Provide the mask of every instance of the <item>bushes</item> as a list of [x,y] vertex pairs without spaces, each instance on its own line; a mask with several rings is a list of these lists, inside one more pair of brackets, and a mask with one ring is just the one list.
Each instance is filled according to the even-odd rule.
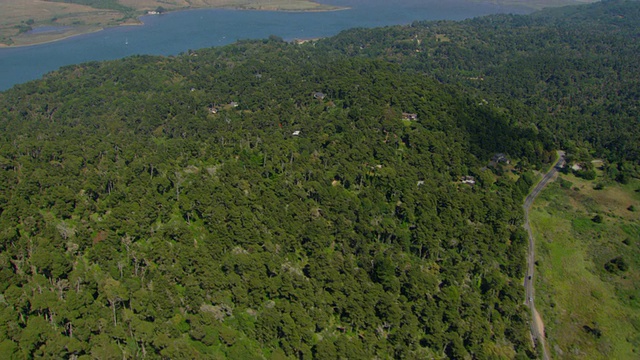
[[561,188],[566,189],[571,189],[571,188],[573,185],[573,183],[565,179],[561,178],[559,178],[558,181],[561,187]]
[[589,170],[583,170],[575,172],[575,175],[582,178],[586,180],[595,180],[596,176],[596,174],[595,170],[591,169]]
[[614,258],[607,262],[604,266],[605,270],[610,273],[615,274],[622,272],[624,272],[628,270],[629,266],[624,259],[620,256]]

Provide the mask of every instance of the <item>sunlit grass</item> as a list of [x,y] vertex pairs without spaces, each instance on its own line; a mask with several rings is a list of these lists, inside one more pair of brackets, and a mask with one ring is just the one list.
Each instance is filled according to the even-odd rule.
[[[630,205],[638,206],[640,202],[635,190],[639,185],[637,181],[627,185],[607,183],[603,190],[594,190],[597,181],[586,181],[570,175],[561,175],[574,184],[568,188],[562,188],[557,181],[549,185],[533,206],[530,217],[536,241],[537,254],[536,301],[544,321],[550,350],[554,358],[581,359],[634,359],[640,357],[640,316],[639,289],[640,273],[638,259],[640,255],[640,230],[638,213],[627,210]],[[629,265],[629,270],[619,273],[608,273],[603,266],[615,256],[622,256]],[[593,222],[593,217],[597,214],[602,215],[602,223]]]

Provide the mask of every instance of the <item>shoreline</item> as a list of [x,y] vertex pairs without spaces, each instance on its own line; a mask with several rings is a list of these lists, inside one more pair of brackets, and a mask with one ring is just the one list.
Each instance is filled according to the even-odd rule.
[[[89,30],[54,38],[50,40],[39,42],[35,42],[31,44],[9,45],[0,42],[0,50],[5,49],[15,49],[33,46],[45,45],[48,44],[53,43],[71,38],[84,35],[95,33],[105,30],[106,28],[101,27],[95,29]],[[139,26],[144,24],[122,24],[116,26],[127,26],[134,25]]]
[[338,7],[334,9],[309,9],[305,10],[269,9],[262,9],[235,7],[203,7],[201,8],[187,8],[170,10],[158,15],[148,14],[143,14],[137,17],[135,23],[123,23],[112,26],[104,27],[100,27],[81,32],[54,37],[49,40],[26,44],[12,45],[0,43],[0,52],[4,49],[15,49],[49,44],[79,36],[95,33],[111,28],[130,26],[143,26],[146,24],[140,19],[147,16],[161,16],[167,14],[186,11],[211,10],[223,10],[246,11],[268,11],[279,12],[298,13],[329,12],[350,10],[350,7]]

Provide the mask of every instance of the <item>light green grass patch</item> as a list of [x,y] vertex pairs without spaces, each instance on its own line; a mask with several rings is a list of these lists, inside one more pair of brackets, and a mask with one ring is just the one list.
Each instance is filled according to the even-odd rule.
[[[634,194],[639,182],[623,186],[611,182],[602,190],[593,190],[593,183],[572,176],[560,175],[575,184],[572,188],[562,188],[557,181],[548,185],[534,205],[530,217],[537,247],[536,303],[545,323],[549,347],[553,358],[582,359],[636,359],[640,353],[640,337],[637,329],[640,325],[640,240],[640,223],[634,213],[626,209],[629,202],[636,203],[638,199]],[[630,267],[626,272],[610,273],[605,270],[605,263],[618,256],[622,256]],[[595,214],[602,214],[603,223],[595,223],[592,219]]]

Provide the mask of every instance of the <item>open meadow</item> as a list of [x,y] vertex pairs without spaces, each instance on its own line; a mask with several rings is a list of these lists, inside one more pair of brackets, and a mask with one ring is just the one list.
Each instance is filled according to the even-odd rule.
[[545,322],[549,348],[554,358],[578,359],[637,359],[640,351],[640,231],[640,181],[634,180],[625,185],[603,181],[599,170],[595,181],[588,181],[569,174],[560,174],[560,178],[548,186],[536,201],[530,215],[532,226],[536,239],[537,255],[536,304]]

